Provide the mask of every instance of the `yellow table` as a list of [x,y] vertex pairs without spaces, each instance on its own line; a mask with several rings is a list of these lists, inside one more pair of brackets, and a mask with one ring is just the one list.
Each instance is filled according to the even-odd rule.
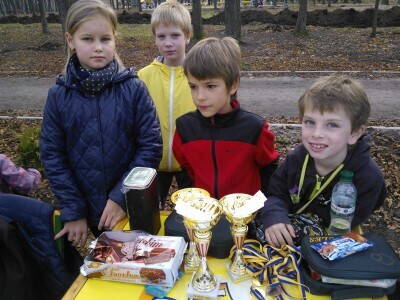
[[[150,300],[154,297],[145,293],[145,289],[143,285],[128,283],[108,281],[93,278],[89,278],[79,275],[62,299],[67,300],[73,299],[80,300],[111,300],[109,299],[122,300],[127,299],[132,300],[136,299],[141,300]],[[226,271],[226,266],[229,260],[224,259],[208,258],[209,268],[224,281],[228,281],[229,289],[234,300],[242,300],[251,299],[249,291],[250,283],[249,281],[236,284],[229,283],[229,276]],[[167,296],[180,300],[187,299],[186,290],[189,282],[191,278],[191,274],[185,274],[175,285]],[[307,294],[307,299],[312,300],[331,300],[330,296],[319,296]],[[117,224],[114,230],[129,229],[129,225],[126,219]],[[162,211],[162,226],[160,230],[160,235],[164,234],[164,221],[169,212]],[[357,300],[387,300],[387,297],[381,297],[379,298],[357,298]],[[296,295],[296,288],[292,287],[285,287],[292,296]],[[275,297],[267,297],[268,300],[275,300]],[[220,299],[231,299],[227,296]]]

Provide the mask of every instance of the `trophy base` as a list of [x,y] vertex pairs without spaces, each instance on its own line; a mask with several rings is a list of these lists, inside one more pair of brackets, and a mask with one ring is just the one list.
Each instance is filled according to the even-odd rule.
[[[216,281],[216,285],[215,289],[209,292],[200,292],[195,289],[192,285],[191,280],[188,285],[187,294],[188,300],[194,300],[192,299],[201,300],[217,300],[218,298],[220,284],[221,280],[218,276],[215,277]],[[194,273],[193,276],[195,275]]]
[[237,283],[244,281],[245,281],[252,278],[252,276],[246,272],[245,274],[241,275],[236,274],[232,272],[231,273],[230,267],[230,263],[228,263],[227,265],[226,263],[227,272],[229,275],[232,282]]

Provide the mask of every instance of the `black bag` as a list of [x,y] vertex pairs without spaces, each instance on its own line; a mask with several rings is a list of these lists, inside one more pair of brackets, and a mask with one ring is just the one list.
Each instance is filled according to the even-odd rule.
[[306,237],[302,239],[301,252],[304,259],[300,266],[304,283],[310,290],[311,294],[322,295],[331,295],[333,300],[361,297],[379,297],[392,294],[396,288],[396,285],[386,288],[347,285],[324,283],[320,281],[313,279],[310,274],[309,267],[320,274],[334,278],[349,279],[396,279],[400,278],[400,260],[391,247],[382,237],[373,234],[369,235],[364,235],[368,240],[373,242],[374,246],[363,251],[338,260],[330,261],[323,258],[314,250],[310,246],[310,241],[315,242],[320,238],[321,240],[326,237]]
[[[219,258],[225,258],[229,256],[231,249],[233,245],[233,240],[230,229],[231,227],[230,223],[226,220],[225,216],[222,216],[219,221],[212,229],[212,237],[210,243],[208,252],[208,256]],[[165,235],[170,236],[182,236],[188,243],[189,239],[186,230],[183,223],[183,219],[181,215],[177,214],[175,209],[167,218],[164,224],[165,226]]]

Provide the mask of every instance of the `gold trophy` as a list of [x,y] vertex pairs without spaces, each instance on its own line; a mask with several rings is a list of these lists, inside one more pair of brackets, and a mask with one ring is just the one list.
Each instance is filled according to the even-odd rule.
[[234,283],[249,279],[251,276],[246,271],[245,263],[243,259],[243,252],[242,248],[248,229],[247,224],[254,219],[256,214],[253,209],[250,208],[248,204],[252,201],[252,195],[238,193],[234,194],[229,194],[220,199],[220,204],[227,219],[231,224],[231,232],[236,248],[235,255],[228,268],[228,272]]
[[[189,246],[184,262],[184,270],[188,272],[196,271],[200,263],[200,258],[196,249],[196,245],[194,241],[194,236],[193,229],[189,226],[184,217],[184,223],[189,239]],[[198,195],[209,196],[209,194],[206,190],[199,188],[185,188],[174,192],[171,196],[171,202],[176,205],[177,201],[181,200],[187,202],[191,200]]]
[[194,230],[194,239],[200,258],[200,264],[193,276],[188,289],[188,295],[194,298],[206,297],[210,299],[217,299],[219,286],[219,281],[211,271],[208,266],[207,261],[207,254],[212,234],[211,230],[219,220],[222,213],[222,209],[217,200],[206,196],[195,196],[193,199],[187,202],[179,201],[177,202],[176,211],[185,217],[188,226]]

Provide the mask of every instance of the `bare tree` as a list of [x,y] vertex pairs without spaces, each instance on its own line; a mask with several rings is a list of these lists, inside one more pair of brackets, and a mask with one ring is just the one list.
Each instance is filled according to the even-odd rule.
[[0,11],[3,16],[6,16],[6,8],[2,0],[0,3]]
[[62,26],[62,29],[64,35],[66,30],[65,26],[65,22],[67,13],[69,6],[68,0],[59,0],[61,1],[57,1],[58,9],[60,17],[60,22]]
[[49,33],[47,21],[46,16],[44,4],[44,0],[38,0],[40,15],[42,27],[42,30],[43,34],[47,34]]
[[373,14],[372,27],[371,37],[375,37],[376,35],[377,25],[378,13],[380,0],[375,0],[375,6]]
[[66,28],[65,27],[66,16],[69,8],[73,3],[77,1],[78,0],[60,0],[56,1],[57,5],[58,5],[58,9],[60,17],[60,22],[61,22],[64,39],[65,51],[67,50],[66,46],[65,35]]
[[200,40],[202,37],[202,26],[201,7],[201,0],[192,0],[192,18],[193,32],[193,36],[194,40]]
[[15,3],[14,2],[14,1],[9,0],[9,2],[11,6],[12,10],[15,15],[17,15],[17,7]]
[[295,33],[300,34],[306,34],[307,32],[306,28],[307,16],[307,1],[309,0],[299,0],[299,8],[297,20],[296,22]]
[[226,1],[225,2],[225,34],[226,36],[230,36],[238,40],[240,40],[241,36],[241,25],[240,4],[240,0],[228,0]]

